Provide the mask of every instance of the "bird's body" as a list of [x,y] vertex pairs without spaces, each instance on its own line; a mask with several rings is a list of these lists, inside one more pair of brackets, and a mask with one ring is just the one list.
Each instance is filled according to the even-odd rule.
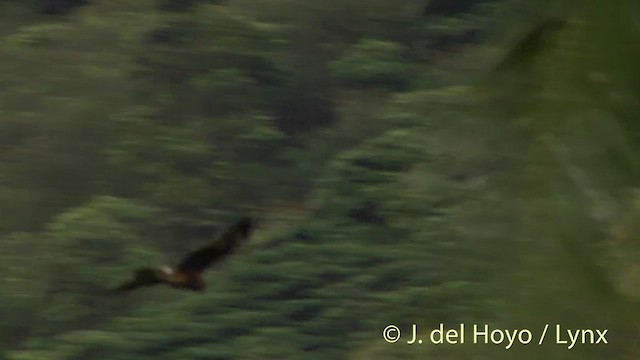
[[201,291],[205,289],[206,285],[202,276],[202,272],[195,272],[187,273],[187,272],[165,266],[161,269],[160,273],[160,277],[170,286],[177,288],[186,289],[196,291]]
[[202,275],[204,270],[213,263],[221,260],[232,253],[239,245],[240,242],[248,237],[252,228],[252,223],[251,219],[245,218],[229,228],[210,245],[195,251],[189,254],[175,267],[164,266],[159,268],[140,268],[135,271],[133,279],[123,284],[116,289],[119,291],[128,291],[140,288],[145,287],[163,284],[180,289],[196,291],[202,291],[207,287]]

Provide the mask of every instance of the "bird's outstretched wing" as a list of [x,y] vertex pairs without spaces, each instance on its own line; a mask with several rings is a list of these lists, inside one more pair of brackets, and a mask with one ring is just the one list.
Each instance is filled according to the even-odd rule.
[[253,226],[253,221],[249,218],[243,218],[235,224],[224,231],[211,245],[195,251],[187,255],[177,267],[177,270],[186,273],[197,273],[201,272],[210,265],[230,254],[235,250],[242,241],[249,237],[251,231]]
[[551,18],[535,26],[518,41],[514,44],[497,66],[496,70],[503,70],[512,67],[517,64],[530,61],[530,59],[537,56],[543,49],[549,45],[549,41],[563,29],[567,23],[566,19],[555,18]]
[[425,8],[424,7],[423,14],[425,16],[436,15],[441,15],[448,16],[465,13],[475,6],[488,2],[488,0],[430,0]]
[[164,282],[163,278],[159,277],[157,269],[147,268],[140,268],[135,271],[133,279],[121,285],[114,290],[119,291],[128,291],[133,290],[138,288],[152,286]]

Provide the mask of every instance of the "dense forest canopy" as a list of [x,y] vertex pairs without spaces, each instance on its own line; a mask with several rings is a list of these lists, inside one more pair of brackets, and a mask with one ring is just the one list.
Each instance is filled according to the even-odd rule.
[[[640,226],[640,124],[636,115],[640,112],[640,8],[634,0],[527,1],[519,0],[268,0],[0,0],[0,294],[0,359],[24,360],[123,359],[514,359],[634,359],[640,357]],[[229,224],[246,215],[259,220],[247,246],[206,275],[208,290],[193,295],[168,288],[147,289],[120,297],[109,290],[138,266],[168,264],[213,239]],[[506,350],[504,344],[406,345],[412,324],[432,330],[442,323],[446,326],[484,324],[501,329],[531,329],[535,341]],[[536,337],[547,323],[569,329],[606,329],[608,344],[579,344],[572,348],[549,341],[539,346]],[[402,341],[389,345],[380,334],[391,323],[403,332]]]

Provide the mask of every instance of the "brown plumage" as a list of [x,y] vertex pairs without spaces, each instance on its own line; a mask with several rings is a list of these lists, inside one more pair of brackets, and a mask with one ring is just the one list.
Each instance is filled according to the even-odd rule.
[[219,261],[235,251],[242,241],[248,238],[252,229],[253,224],[251,219],[244,218],[224,231],[212,244],[188,254],[178,265],[172,268],[167,266],[159,268],[141,268],[136,270],[134,274],[133,279],[119,286],[116,290],[121,291],[128,291],[140,288],[161,284],[165,284],[175,288],[197,291],[201,291],[205,289],[205,283],[202,277],[203,271],[215,262]]

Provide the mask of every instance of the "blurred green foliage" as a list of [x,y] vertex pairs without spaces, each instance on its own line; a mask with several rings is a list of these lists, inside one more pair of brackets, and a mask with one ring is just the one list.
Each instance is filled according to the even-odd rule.
[[[525,6],[518,0],[436,1],[348,0],[313,3],[301,0],[266,0],[8,1],[0,1],[0,288],[0,358],[28,360],[115,359],[486,359],[638,359],[640,284],[638,122],[640,92],[637,68],[640,7],[630,0],[563,2]],[[208,291],[198,295],[159,287],[117,297],[109,290],[137,266],[167,264],[212,238],[216,231],[242,214],[257,217],[261,223],[250,244],[222,266],[207,274]],[[412,323],[431,330],[441,323],[453,327],[462,322],[508,329],[531,329],[535,336],[547,322],[569,328],[609,328],[609,346],[586,345],[570,350],[555,344],[504,347],[487,345],[454,346],[386,344],[380,332],[391,323],[410,333]],[[549,18],[562,19],[564,26],[545,33],[545,41],[527,42]]]

